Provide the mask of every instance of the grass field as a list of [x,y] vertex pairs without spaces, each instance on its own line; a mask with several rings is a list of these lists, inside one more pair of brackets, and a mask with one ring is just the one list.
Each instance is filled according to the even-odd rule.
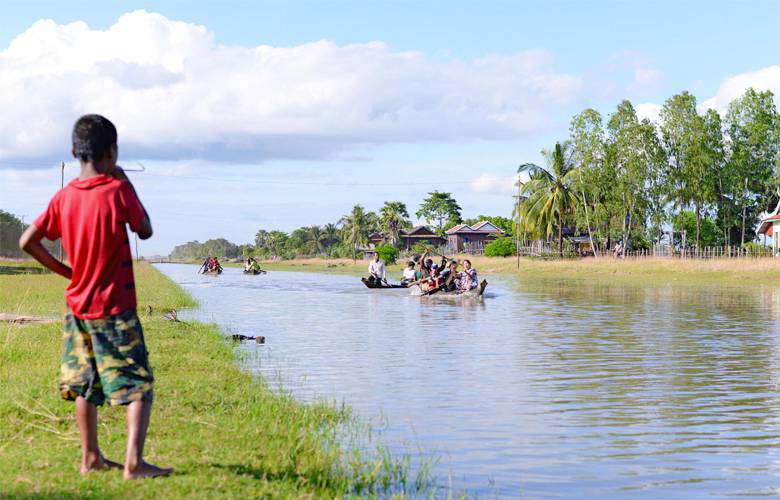
[[[708,260],[648,258],[637,259],[589,258],[574,260],[545,260],[520,258],[519,265],[515,257],[502,258],[460,255],[457,259],[469,258],[481,275],[514,275],[527,279],[602,282],[631,285],[662,285],[666,284],[704,286],[778,286],[780,282],[780,259],[767,258],[717,259]],[[359,259],[356,263],[349,259],[325,259],[314,258],[264,262],[263,267],[269,270],[300,271],[366,275],[368,262]],[[388,275],[393,282],[400,279],[402,268],[401,263],[388,267]]]
[[[136,266],[140,311],[155,373],[155,405],[147,445],[148,460],[177,469],[171,478],[124,483],[118,470],[81,477],[78,472],[79,448],[72,403],[61,401],[57,390],[60,350],[60,324],[20,326],[0,323],[0,484],[0,496],[129,498],[213,497],[342,497],[346,494],[401,490],[408,485],[405,465],[381,453],[369,457],[340,445],[345,429],[359,429],[347,410],[322,404],[301,404],[289,397],[271,392],[264,383],[239,369],[233,348],[213,325],[166,321],[160,314],[168,309],[192,306],[194,300],[150,265]],[[52,274],[5,274],[0,275],[0,311],[57,317],[62,311],[64,280]],[[125,417],[124,408],[105,408],[100,411],[100,438],[105,456],[119,461],[124,455]],[[154,309],[151,318],[144,313],[149,304]]]

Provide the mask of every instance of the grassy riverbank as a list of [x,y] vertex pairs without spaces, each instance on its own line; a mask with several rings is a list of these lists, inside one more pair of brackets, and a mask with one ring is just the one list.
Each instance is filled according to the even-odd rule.
[[[264,384],[238,368],[233,349],[213,325],[167,321],[160,315],[166,310],[194,305],[191,297],[151,266],[142,263],[136,269],[141,315],[157,381],[155,406],[146,451],[150,461],[177,469],[171,478],[125,483],[119,471],[113,471],[82,477],[78,474],[79,445],[72,404],[59,400],[57,385],[60,353],[60,323],[24,326],[0,324],[0,472],[0,496],[169,498],[197,496],[264,497],[341,497],[351,491],[370,491],[387,481],[402,481],[405,471],[387,458],[369,461],[339,447],[336,434],[340,426],[350,422],[348,411],[323,405],[305,405],[271,392]],[[62,292],[66,282],[53,274],[18,274],[0,273],[0,312],[58,317],[62,312]],[[125,413],[123,408],[103,408],[100,414],[100,440],[105,455],[117,461],[124,457]],[[154,312],[150,318],[145,312],[150,304]]]
[[[530,279],[581,281],[644,285],[655,285],[672,284],[685,285],[752,286],[756,285],[777,286],[780,281],[780,260],[770,258],[754,259],[750,258],[738,259],[689,260],[652,258],[640,259],[587,258],[575,260],[544,260],[521,258],[519,266],[515,257],[497,258],[478,256],[459,256],[458,259],[469,258],[482,275],[515,275]],[[330,260],[315,258],[264,262],[263,266],[269,270],[297,271],[365,275],[368,263],[362,260],[355,262],[349,259],[334,259]],[[397,280],[400,276],[402,268],[401,263],[388,267],[388,274]]]

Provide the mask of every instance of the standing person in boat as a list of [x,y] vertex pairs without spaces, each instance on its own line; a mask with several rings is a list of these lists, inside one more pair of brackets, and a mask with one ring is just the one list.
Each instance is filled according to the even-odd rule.
[[386,277],[386,271],[384,263],[382,261],[378,252],[374,253],[374,259],[370,262],[368,268],[369,276],[368,280],[375,284],[380,285],[385,281]]
[[477,288],[479,284],[476,269],[473,268],[470,260],[466,259],[463,261],[464,271],[460,273],[460,277],[457,283],[457,289],[461,292],[465,292]]

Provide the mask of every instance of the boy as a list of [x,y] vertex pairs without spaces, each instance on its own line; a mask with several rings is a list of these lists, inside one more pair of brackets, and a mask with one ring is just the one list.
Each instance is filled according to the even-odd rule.
[[[72,131],[73,155],[81,164],[80,175],[54,196],[45,212],[39,216],[20,238],[20,247],[49,269],[70,280],[65,296],[67,307],[64,330],[64,352],[61,367],[60,393],[65,400],[75,400],[77,421],[82,445],[81,474],[122,466],[103,457],[98,446],[97,427],[98,408],[107,398],[112,405],[127,405],[127,445],[123,478],[130,479],[168,475],[173,470],[156,467],[143,460],[143,447],[151,413],[153,377],[140,323],[137,316],[132,260],[126,228],[126,223],[142,240],[152,237],[151,223],[130,182],[121,168],[116,165],[118,152],[116,127],[100,115],[85,115],[76,122]],[[40,242],[45,237],[52,241],[60,238],[71,268],[55,259]]]

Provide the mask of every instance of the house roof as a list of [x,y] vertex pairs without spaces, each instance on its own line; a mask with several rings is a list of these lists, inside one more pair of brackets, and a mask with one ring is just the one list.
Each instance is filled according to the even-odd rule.
[[427,234],[424,235],[436,235],[428,226],[424,225],[414,226],[410,231],[401,230],[399,234],[406,236],[423,236],[416,233],[422,232]]
[[455,234],[467,234],[480,233],[484,234],[495,233],[503,233],[503,231],[488,221],[482,221],[472,226],[465,224],[459,224],[446,231],[446,234],[450,235]]
[[472,228],[466,224],[459,224],[451,228],[446,231],[446,234],[452,234],[466,232],[473,232]]
[[471,227],[476,231],[502,232],[504,232],[489,221],[482,221]]

